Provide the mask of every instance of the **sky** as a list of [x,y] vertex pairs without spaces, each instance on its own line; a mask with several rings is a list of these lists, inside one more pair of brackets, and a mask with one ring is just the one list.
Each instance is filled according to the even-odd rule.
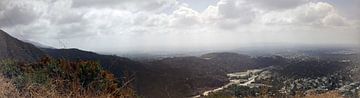
[[219,49],[245,47],[260,45],[270,45],[274,44],[295,45],[305,44],[312,45],[345,45],[360,46],[360,7],[360,0],[0,0],[0,29],[1,29],[22,40],[30,41],[57,48],[77,48],[90,51],[111,53],[142,52],[187,50],[202,49]]

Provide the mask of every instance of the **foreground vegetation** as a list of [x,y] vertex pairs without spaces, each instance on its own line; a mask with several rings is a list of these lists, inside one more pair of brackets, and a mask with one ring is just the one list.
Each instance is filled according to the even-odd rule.
[[75,97],[79,98],[98,97],[105,97],[128,98],[132,98],[136,97],[135,92],[133,89],[131,82],[132,82],[131,76],[124,72],[125,77],[120,81],[115,78],[113,74],[105,70],[103,70],[99,63],[92,61],[77,61],[75,62],[62,59],[58,60],[52,59],[48,57],[44,57],[38,62],[29,64],[19,63],[15,62],[11,60],[5,60],[1,61],[0,66],[0,97],[53,97]]

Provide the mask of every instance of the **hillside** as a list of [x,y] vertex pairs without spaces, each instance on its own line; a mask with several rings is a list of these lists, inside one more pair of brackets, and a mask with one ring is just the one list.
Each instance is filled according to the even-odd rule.
[[117,77],[121,77],[123,72],[125,70],[136,73],[145,71],[145,69],[142,65],[141,63],[125,58],[116,56],[107,55],[103,55],[92,52],[80,50],[78,49],[53,49],[43,48],[42,50],[46,53],[52,57],[59,59],[78,60],[84,60],[97,61],[106,69],[114,73]]
[[[40,58],[44,57],[49,56],[55,59],[70,60],[68,61],[76,62],[80,60],[86,61],[99,62],[101,67],[105,70],[111,72],[119,81],[123,81],[124,73],[128,73],[134,76],[135,74],[134,79],[138,79],[137,76],[142,72],[146,72],[144,68],[140,63],[133,61],[129,59],[115,56],[106,55],[102,55],[91,52],[79,50],[77,49],[50,49],[44,48],[40,49],[29,43],[26,43],[19,40],[9,35],[5,32],[1,30],[0,35],[0,54],[0,60],[14,60],[17,62],[29,63],[36,62],[40,60]],[[130,82],[134,83],[137,82],[133,80]]]
[[2,30],[0,30],[0,60],[3,59],[12,59],[20,61],[28,62],[32,62],[38,60],[43,56],[46,54],[40,50],[33,45],[28,43],[23,42],[11,36]]
[[15,97],[22,98],[30,97],[43,98],[77,98],[100,97],[129,98],[133,98],[136,96],[131,84],[127,83],[132,78],[127,76],[124,81],[120,81],[116,79],[113,74],[105,70],[97,63],[93,61],[69,61],[61,59],[52,59],[48,57],[43,57],[40,61],[32,63],[17,63],[13,61],[9,60],[4,60],[0,62],[0,81],[1,89],[0,97],[11,98]]
[[[107,55],[103,55],[92,52],[80,50],[78,49],[51,49],[43,48],[42,50],[44,51],[51,56],[58,59],[66,59],[74,61],[79,60],[85,60],[96,61],[100,63],[104,69],[108,70],[109,71],[115,75],[115,77],[121,80],[124,75],[125,72],[127,72],[133,75],[134,75],[134,79],[132,82],[138,94],[143,95],[148,91],[141,90],[144,88],[148,86],[153,85],[152,84],[145,82],[151,80],[151,78],[147,79],[148,74],[154,74],[149,72],[149,70],[144,67],[141,63],[125,58],[116,56]],[[157,78],[159,77],[155,77],[153,78]]]

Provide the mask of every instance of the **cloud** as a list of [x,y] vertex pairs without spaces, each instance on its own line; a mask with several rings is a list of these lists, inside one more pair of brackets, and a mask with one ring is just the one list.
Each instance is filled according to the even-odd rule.
[[269,10],[278,10],[294,8],[300,5],[307,3],[310,0],[246,0],[251,4],[257,7],[258,7]]
[[[219,0],[216,4],[211,4],[203,11],[196,10],[187,4],[192,2],[183,2],[171,0],[55,0],[0,0],[0,27],[18,38],[35,41],[55,47],[63,47],[58,41],[65,41],[68,47],[72,47],[96,51],[106,51],[117,50],[121,51],[140,50],[183,49],[188,49],[206,47],[237,47],[249,45],[256,43],[319,43],[323,44],[340,43],[351,44],[359,41],[358,32],[360,25],[358,18],[348,18],[335,6],[331,3],[311,0]],[[82,44],[84,43],[93,43],[91,44]]]
[[273,11],[266,13],[262,16],[262,21],[263,23],[272,25],[275,24],[290,25],[311,26],[342,26],[346,24],[346,19],[338,13],[335,7],[330,4],[323,2],[317,2],[315,3],[311,2],[306,4],[305,4],[292,9],[288,9],[283,11]]
[[241,1],[237,0],[221,0],[217,5],[219,13],[218,11],[218,13],[222,21],[223,20],[226,22],[220,22],[221,26],[227,25],[229,25],[225,27],[227,27],[232,25],[241,24],[247,24],[253,21],[253,19],[255,16],[255,11],[249,6],[247,6],[246,2]]
[[182,27],[186,27],[196,25],[200,23],[201,23],[201,17],[199,13],[198,12],[186,7],[180,7],[180,8],[174,11],[171,16],[171,21],[170,19],[171,24],[170,24],[171,26]]
[[213,25],[216,27],[223,29],[234,29],[240,26],[251,24],[256,17],[257,11],[256,11],[248,4],[247,3],[249,2],[238,0],[221,0],[214,6],[210,5],[205,11],[201,13],[201,16],[203,21],[201,22],[205,23],[209,25]]
[[170,7],[176,5],[176,1],[174,0],[73,0],[73,2],[72,7],[76,8],[81,7],[88,7],[107,8],[117,8],[129,10],[134,11],[144,10],[149,11],[158,10],[162,10]]
[[18,0],[15,0],[11,2],[7,0],[2,0],[1,2],[0,0],[0,5],[3,7],[0,7],[0,18],[1,24],[0,22],[0,27],[9,27],[20,24],[22,25],[26,25],[29,24],[37,19],[38,19],[41,14],[38,8],[40,8],[43,6],[37,6],[32,2],[22,2]]
[[326,17],[322,19],[322,23],[327,26],[343,26],[348,24],[346,19],[342,16],[341,16],[338,14],[332,13],[326,16]]

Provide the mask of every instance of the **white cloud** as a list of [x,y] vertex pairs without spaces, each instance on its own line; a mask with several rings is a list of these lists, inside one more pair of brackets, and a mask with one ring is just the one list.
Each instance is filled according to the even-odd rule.
[[[245,1],[237,0],[220,0],[217,4],[213,5],[209,5],[207,9],[206,9],[202,12],[198,12],[189,8],[181,7],[177,10],[174,12],[182,10],[184,8],[189,12],[192,12],[190,13],[185,13],[183,14],[189,15],[193,18],[188,17],[188,19],[192,19],[193,24],[201,24],[202,27],[212,27],[224,29],[234,29],[242,25],[246,25],[252,23],[255,17],[257,12],[250,7],[252,6],[248,6]],[[186,23],[190,23],[190,20],[185,20],[189,22]]]
[[346,24],[346,19],[338,13],[335,7],[330,4],[322,2],[317,2],[315,3],[311,2],[297,7],[293,9],[289,9],[282,11],[271,11],[267,13],[265,13],[262,17],[262,22],[266,24],[274,25],[275,24],[290,25],[311,26],[341,26]]
[[322,19],[322,23],[327,26],[343,26],[348,24],[346,19],[338,14],[334,13],[332,13],[326,16],[326,17]]
[[197,25],[197,24],[201,23],[201,17],[199,13],[194,10],[190,9],[191,8],[183,7],[183,6],[173,12],[171,16],[171,21],[170,19],[171,24],[170,25],[172,26],[181,27]]

